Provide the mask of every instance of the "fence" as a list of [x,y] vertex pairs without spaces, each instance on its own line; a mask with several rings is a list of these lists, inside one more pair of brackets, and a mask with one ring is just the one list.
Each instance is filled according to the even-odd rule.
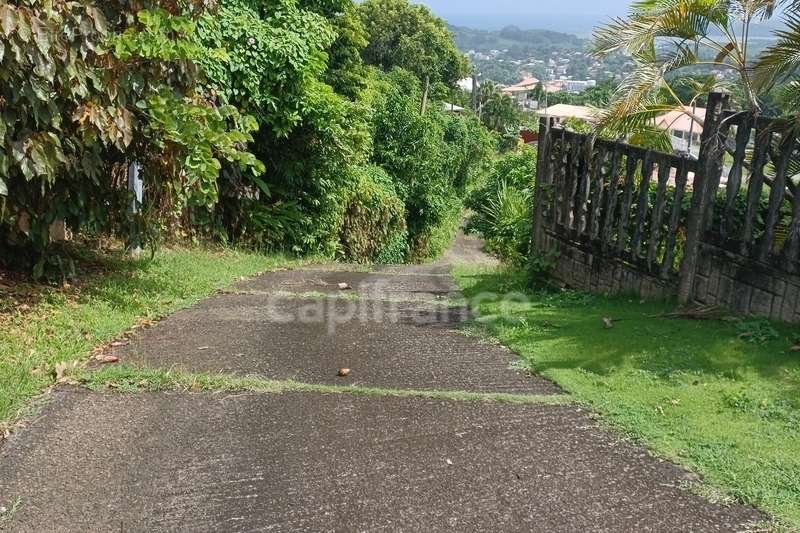
[[543,118],[540,126],[538,170],[534,200],[533,246],[536,253],[556,253],[554,276],[572,286],[602,293],[632,293],[647,298],[677,298],[681,302],[726,305],[741,313],[763,314],[776,319],[800,322],[800,187],[793,178],[800,170],[797,131],[786,122],[728,109],[728,96],[712,92],[709,99],[698,158],[662,153],[566,130]]

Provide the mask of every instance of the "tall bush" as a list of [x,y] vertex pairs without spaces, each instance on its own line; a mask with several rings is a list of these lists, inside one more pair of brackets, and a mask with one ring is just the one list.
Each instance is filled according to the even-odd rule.
[[486,241],[488,250],[507,262],[519,266],[523,265],[528,257],[530,244],[532,204],[535,176],[536,150],[526,147],[518,151],[509,153],[497,159],[481,185],[471,192],[466,203],[473,213],[468,223],[468,229],[482,234]]
[[363,262],[381,261],[386,262],[404,262],[407,243],[402,242],[406,237],[405,207],[395,192],[391,179],[380,167],[366,166],[355,169],[356,175],[355,187],[347,204],[341,229],[342,256],[348,261]]
[[[49,224],[62,218],[74,229],[89,227],[104,231],[125,230],[133,221],[129,213],[125,171],[129,162],[141,163],[149,216],[172,215],[188,204],[213,205],[217,196],[216,177],[223,160],[239,168],[260,168],[258,161],[243,149],[255,124],[232,107],[219,105],[213,96],[199,90],[195,59],[204,52],[196,40],[196,19],[205,12],[205,2],[144,1],[133,5],[124,0],[55,2],[43,0],[25,0],[16,4],[0,3],[0,171],[0,246],[4,250],[0,262],[35,264],[34,273],[40,276],[51,262]],[[138,224],[149,222],[139,215]]]

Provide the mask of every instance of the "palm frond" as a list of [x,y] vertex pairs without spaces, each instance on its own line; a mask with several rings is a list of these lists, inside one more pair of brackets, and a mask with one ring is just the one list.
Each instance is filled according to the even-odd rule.
[[615,51],[624,50],[631,54],[638,54],[655,49],[659,39],[676,39],[680,41],[698,41],[708,37],[711,27],[726,27],[729,16],[729,0],[642,0],[633,4],[628,18],[614,18],[607,24],[596,29],[593,36],[593,53],[598,56],[605,56]]
[[765,50],[759,58],[755,67],[754,83],[761,90],[767,90],[777,84],[794,77],[800,70],[800,14],[787,12],[784,17],[786,28],[775,32],[777,42]]

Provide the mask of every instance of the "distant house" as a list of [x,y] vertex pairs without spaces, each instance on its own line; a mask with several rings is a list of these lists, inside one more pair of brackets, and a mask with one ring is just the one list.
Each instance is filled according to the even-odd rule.
[[588,122],[592,122],[596,121],[596,111],[589,107],[564,104],[557,104],[547,107],[546,109],[539,111],[540,116],[549,117],[554,118],[557,124],[561,124],[569,118],[575,118],[584,120]]
[[692,113],[702,120],[704,120],[706,115],[706,109],[698,107],[694,112],[690,106],[685,106],[683,110],[677,109],[656,117],[656,124],[660,127],[669,131],[674,150],[685,152],[689,151],[689,139],[693,148],[699,148],[700,138],[703,130],[702,125],[691,117]]
[[464,110],[464,108],[454,104],[446,102],[442,102],[442,108],[445,112],[458,113],[462,113]]
[[536,109],[538,102],[533,96],[532,98],[531,93],[539,84],[541,81],[534,77],[529,77],[516,84],[503,88],[502,92],[510,97],[521,107],[525,109]]
[[597,86],[596,80],[590,79],[588,80],[565,80],[563,87],[566,91],[578,93],[582,92],[586,90]]

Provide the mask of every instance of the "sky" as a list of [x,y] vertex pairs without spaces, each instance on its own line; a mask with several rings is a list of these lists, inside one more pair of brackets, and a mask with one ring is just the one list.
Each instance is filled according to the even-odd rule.
[[524,29],[541,28],[569,33],[588,34],[595,25],[606,21],[613,16],[624,15],[632,0],[470,0],[414,0],[430,7],[434,12],[452,24],[484,29],[498,29],[511,23]]

